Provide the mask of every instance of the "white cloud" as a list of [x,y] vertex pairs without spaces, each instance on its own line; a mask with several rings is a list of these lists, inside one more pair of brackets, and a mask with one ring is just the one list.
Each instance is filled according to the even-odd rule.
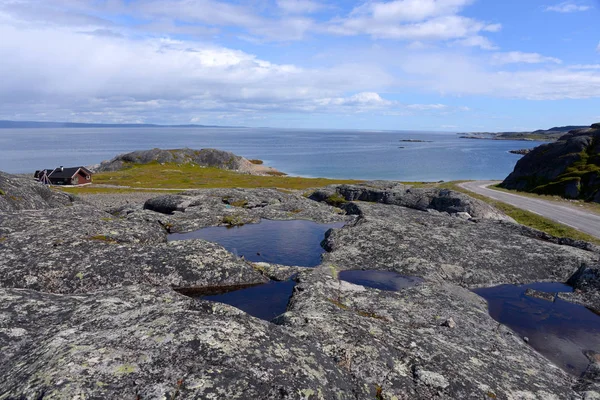
[[574,65],[568,66],[569,69],[578,70],[600,70],[600,64],[576,64],[578,65]]
[[277,0],[277,6],[285,12],[292,14],[298,14],[313,13],[322,9],[326,6],[318,2],[310,0]]
[[586,11],[592,8],[589,6],[583,5],[579,5],[576,3],[570,1],[566,1],[552,6],[547,6],[544,11],[549,11],[563,13],[569,13]]
[[497,65],[514,64],[533,64],[550,63],[561,64],[563,61],[557,58],[544,56],[538,53],[527,53],[516,51],[511,52],[499,53],[492,54],[491,59],[492,63]]
[[88,118],[92,120],[122,121],[128,116],[178,122],[192,119],[197,113],[310,111],[323,104],[322,99],[342,98],[348,92],[358,93],[343,101],[331,100],[332,106],[343,106],[348,110],[376,109],[392,105],[373,91],[388,86],[394,79],[379,66],[366,64],[341,64],[328,68],[304,68],[289,64],[276,64],[239,50],[170,39],[153,39],[137,40],[111,35],[81,35],[80,29],[40,27],[28,28],[3,24],[0,28],[0,37],[11,37],[10,41],[0,41],[0,58],[3,62],[0,72],[0,118],[9,118],[18,113],[29,113],[33,118],[41,112],[62,119]]
[[499,48],[496,46],[487,38],[479,35],[475,35],[464,39],[458,40],[455,43],[462,46],[471,47],[478,47],[487,50],[495,50]]
[[401,59],[399,67],[409,78],[412,85],[445,95],[461,96],[466,95],[480,95],[493,96],[499,98],[509,98],[537,100],[584,99],[600,97],[600,72],[596,70],[573,70],[566,67],[554,66],[541,69],[521,71],[509,71],[493,68],[481,58],[446,52],[423,52],[407,55]]
[[425,110],[444,110],[448,108],[448,106],[443,104],[412,104],[407,106],[407,108],[414,110],[424,111]]
[[326,31],[333,34],[349,36],[354,35],[369,35],[374,38],[404,40],[421,42],[426,41],[441,41],[456,40],[460,44],[468,46],[476,46],[484,48],[494,48],[489,39],[480,36],[482,32],[498,32],[502,26],[498,24],[491,24],[462,16],[458,14],[464,7],[472,3],[472,0],[398,0],[389,2],[370,1],[354,9],[348,16],[330,21]]

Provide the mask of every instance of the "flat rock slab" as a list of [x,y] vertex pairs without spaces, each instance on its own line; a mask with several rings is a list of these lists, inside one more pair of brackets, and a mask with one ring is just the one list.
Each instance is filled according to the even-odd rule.
[[[528,346],[510,330],[498,324],[488,315],[486,301],[471,292],[455,285],[429,282],[397,292],[382,291],[339,281],[332,276],[330,267],[321,266],[311,274],[300,274],[299,281],[287,312],[277,319],[277,323],[293,329],[296,334],[314,342],[344,369],[372,389],[372,399],[377,395],[385,399],[482,399],[486,398],[556,400],[578,397],[572,389],[576,379],[556,367]],[[453,328],[446,323],[451,317]]]
[[332,232],[326,239],[326,247],[332,252],[324,255],[324,260],[343,269],[370,269],[393,270],[403,275],[423,277],[458,283],[465,286],[492,286],[505,283],[526,283],[540,281],[564,282],[585,262],[592,262],[598,259],[598,253],[566,245],[561,245],[531,237],[523,233],[519,225],[503,221],[485,220],[475,222],[443,215],[436,215],[402,207],[360,202],[356,202],[362,214],[356,223]]
[[[261,218],[279,220],[289,220],[300,219],[309,220],[319,223],[327,223],[351,220],[341,209],[313,201],[295,192],[288,192],[272,189],[212,189],[207,190],[185,192],[178,195],[167,195],[148,200],[144,206],[146,214],[148,210],[156,212],[164,223],[169,224],[171,232],[187,232],[210,226],[253,223],[258,222]],[[133,219],[142,212],[139,208],[129,208],[125,207],[114,211],[115,215]]]
[[282,328],[251,317],[230,306],[187,298],[169,289],[147,286],[132,286],[128,288],[83,295],[60,296],[27,290],[0,289],[0,399],[174,399],[347,399],[368,398],[365,389],[354,384],[353,378],[320,350],[313,342],[298,339]]

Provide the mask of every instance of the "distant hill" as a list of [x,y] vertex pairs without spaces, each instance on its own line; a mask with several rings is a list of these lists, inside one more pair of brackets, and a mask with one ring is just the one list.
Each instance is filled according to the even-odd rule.
[[177,128],[232,128],[236,126],[201,125],[194,124],[180,125],[169,125],[147,124],[113,124],[91,123],[54,122],[21,121],[0,120],[0,129],[37,128],[154,128],[158,127]]
[[545,141],[556,141],[562,136],[570,131],[588,128],[588,126],[564,126],[562,127],[553,127],[547,130],[538,130],[530,132],[481,132],[463,133],[459,134],[461,138],[472,139],[502,140]]

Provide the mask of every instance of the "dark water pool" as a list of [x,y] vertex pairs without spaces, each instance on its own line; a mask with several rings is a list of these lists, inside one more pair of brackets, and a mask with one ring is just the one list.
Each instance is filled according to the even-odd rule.
[[477,289],[473,291],[488,301],[490,315],[497,321],[509,327],[524,337],[529,338],[529,344],[555,364],[566,371],[579,376],[584,372],[589,363],[582,351],[589,350],[600,352],[600,317],[585,307],[555,298],[553,302],[524,295],[528,288],[550,293],[563,292],[573,292],[572,287],[558,283],[535,283],[521,286],[509,285],[503,285],[491,288]]
[[202,239],[218,243],[231,252],[239,256],[244,256],[246,260],[257,262],[264,262],[294,266],[313,267],[321,263],[321,256],[325,251],[320,244],[329,228],[342,228],[345,223],[320,224],[310,221],[301,220],[279,221],[263,219],[259,224],[250,224],[238,227],[210,227],[187,233],[178,233],[169,235],[169,241],[193,239]]
[[240,309],[249,314],[258,318],[269,321],[286,311],[287,304],[292,294],[296,282],[293,280],[279,282],[273,281],[264,284],[220,294],[206,296],[202,296],[201,299],[228,304]]
[[414,286],[423,281],[421,278],[415,277],[409,277],[401,275],[395,272],[388,271],[368,270],[353,270],[340,272],[338,276],[340,280],[346,281],[351,283],[382,290],[393,291],[397,291],[401,289]]

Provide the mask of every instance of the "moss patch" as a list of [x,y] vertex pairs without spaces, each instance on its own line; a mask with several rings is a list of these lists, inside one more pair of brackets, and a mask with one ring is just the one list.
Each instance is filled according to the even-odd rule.
[[343,196],[338,193],[335,193],[327,198],[325,201],[328,204],[335,207],[339,207],[344,204],[348,202],[347,201]]
[[6,192],[1,189],[0,190],[0,194],[1,196],[5,196],[6,194]]
[[86,238],[89,240],[98,241],[99,241],[111,244],[116,244],[118,243],[115,239],[105,235],[97,235]]
[[240,216],[234,215],[227,215],[222,218],[222,223],[227,225],[230,227],[238,226],[242,226],[245,224],[243,220]]

